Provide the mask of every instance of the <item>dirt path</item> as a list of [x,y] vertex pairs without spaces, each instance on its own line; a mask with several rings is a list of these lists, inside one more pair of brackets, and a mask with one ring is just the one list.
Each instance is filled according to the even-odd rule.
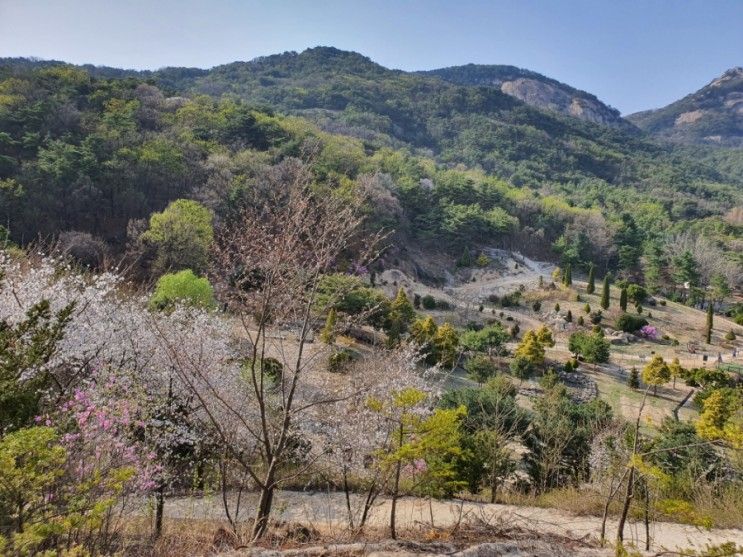
[[[554,509],[453,501],[433,501],[430,505],[426,499],[404,498],[398,504],[398,529],[431,527],[431,515],[436,527],[451,527],[459,521],[481,521],[488,524],[508,524],[541,533],[565,536],[576,539],[582,538],[597,539],[601,523],[600,518],[591,516],[578,516]],[[282,491],[275,496],[274,520],[303,523],[325,531],[338,531],[346,527],[348,514],[343,493],[311,493]],[[680,524],[660,522],[651,526],[651,546],[654,554],[661,550],[678,551],[689,548],[702,549],[707,545],[716,545],[726,542],[734,542],[743,546],[743,529],[719,529],[707,530]],[[199,498],[178,498],[169,500],[166,506],[166,517],[182,519],[207,519],[222,520],[224,516],[220,496]],[[373,509],[369,523],[372,527],[386,528],[389,514],[389,500],[384,500]],[[644,529],[641,524],[630,523],[624,538],[644,547]],[[253,494],[243,495],[240,519],[247,520],[255,498]],[[616,532],[616,520],[609,520],[607,528],[610,538]],[[352,508],[360,510],[360,498],[354,496]],[[235,497],[229,497],[234,509]]]

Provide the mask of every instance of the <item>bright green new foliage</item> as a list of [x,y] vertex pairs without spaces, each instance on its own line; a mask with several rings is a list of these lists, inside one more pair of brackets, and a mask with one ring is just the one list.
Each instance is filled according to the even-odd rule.
[[336,324],[337,316],[335,308],[331,308],[327,316],[325,325],[321,332],[320,337],[321,341],[327,344],[332,344],[335,339],[335,328]]
[[672,374],[671,370],[661,355],[656,355],[643,369],[642,374],[642,378],[645,383],[649,385],[653,385],[655,388],[670,381]]
[[[47,499],[64,474],[64,465],[67,457],[65,449],[58,444],[57,434],[52,427],[32,427],[13,432],[5,436],[0,442],[0,517],[5,517],[0,522],[0,526],[9,527],[17,533],[13,540],[14,547],[32,546],[35,539],[42,539],[51,533],[52,524],[41,519],[54,508]],[[11,523],[6,525],[1,524],[7,519]]]
[[376,456],[381,468],[388,471],[392,479],[391,490],[393,501],[390,518],[391,537],[396,535],[395,509],[397,500],[403,490],[438,498],[450,493],[463,485],[456,477],[455,460],[461,453],[460,440],[460,422],[466,414],[465,406],[447,409],[437,409],[430,413],[424,411],[428,396],[420,390],[408,388],[394,393],[390,401],[371,399],[366,403],[370,410],[384,417],[390,428],[388,442],[376,452]]
[[205,270],[208,264],[208,255],[214,236],[211,211],[196,201],[184,199],[179,199],[170,203],[162,213],[155,213],[150,217],[149,228],[141,237],[143,241],[153,246],[156,251],[155,269],[160,272],[190,268],[197,272]]
[[568,347],[571,352],[577,356],[582,356],[588,363],[603,363],[609,361],[610,351],[610,345],[600,333],[588,333],[580,331],[572,334],[569,338]]
[[208,308],[215,306],[213,289],[207,278],[197,277],[189,268],[180,272],[163,275],[158,281],[154,292],[149,303],[151,309],[160,310],[172,308],[178,303],[197,307]]

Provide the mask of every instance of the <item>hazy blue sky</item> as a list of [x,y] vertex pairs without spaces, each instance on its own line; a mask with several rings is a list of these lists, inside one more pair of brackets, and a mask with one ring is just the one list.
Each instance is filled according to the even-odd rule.
[[0,56],[32,56],[120,67],[153,69],[168,65],[205,67],[324,44],[361,52],[387,67],[406,69],[428,69],[471,62],[510,64],[535,70],[593,93],[625,113],[664,105],[700,87],[730,67],[743,65],[743,0],[564,0],[458,1],[384,0],[363,2],[356,0],[274,1],[184,0],[0,0]]

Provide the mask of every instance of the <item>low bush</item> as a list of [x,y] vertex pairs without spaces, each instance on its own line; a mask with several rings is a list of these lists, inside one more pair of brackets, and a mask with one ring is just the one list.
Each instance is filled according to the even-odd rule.
[[626,332],[631,333],[638,331],[648,324],[648,322],[645,318],[626,313],[624,313],[616,320],[616,329]]
[[328,362],[328,371],[335,373],[342,373],[346,371],[349,364],[358,356],[356,352],[347,348],[341,348],[343,349],[337,350],[330,354]]

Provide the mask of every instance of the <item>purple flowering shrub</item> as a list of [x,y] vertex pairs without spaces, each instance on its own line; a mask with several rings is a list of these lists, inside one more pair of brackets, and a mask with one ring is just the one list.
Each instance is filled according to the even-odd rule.
[[[155,455],[140,438],[145,424],[144,412],[132,395],[132,386],[113,373],[93,371],[90,378],[75,388],[70,398],[48,413],[34,418],[38,427],[54,432],[54,444],[62,456],[54,482],[46,486],[50,494],[47,499],[49,518],[44,520],[54,523],[59,532],[73,537],[77,528],[88,529],[93,535],[97,529],[111,531],[111,510],[129,495],[146,495],[156,488],[161,470]],[[57,523],[57,517],[66,517]]]
[[649,325],[644,325],[637,333],[644,338],[648,339],[653,340],[657,339],[659,335],[656,327]]
[[75,481],[79,483],[98,477],[102,479],[98,489],[113,494],[146,493],[156,488],[156,477],[161,468],[155,461],[156,455],[134,436],[136,431],[144,428],[145,423],[140,416],[140,410],[134,401],[125,397],[116,398],[113,393],[120,390],[113,375],[102,387],[86,387],[75,389],[73,397],[62,405],[59,412],[59,423],[68,425],[60,443],[68,450],[70,470]]

